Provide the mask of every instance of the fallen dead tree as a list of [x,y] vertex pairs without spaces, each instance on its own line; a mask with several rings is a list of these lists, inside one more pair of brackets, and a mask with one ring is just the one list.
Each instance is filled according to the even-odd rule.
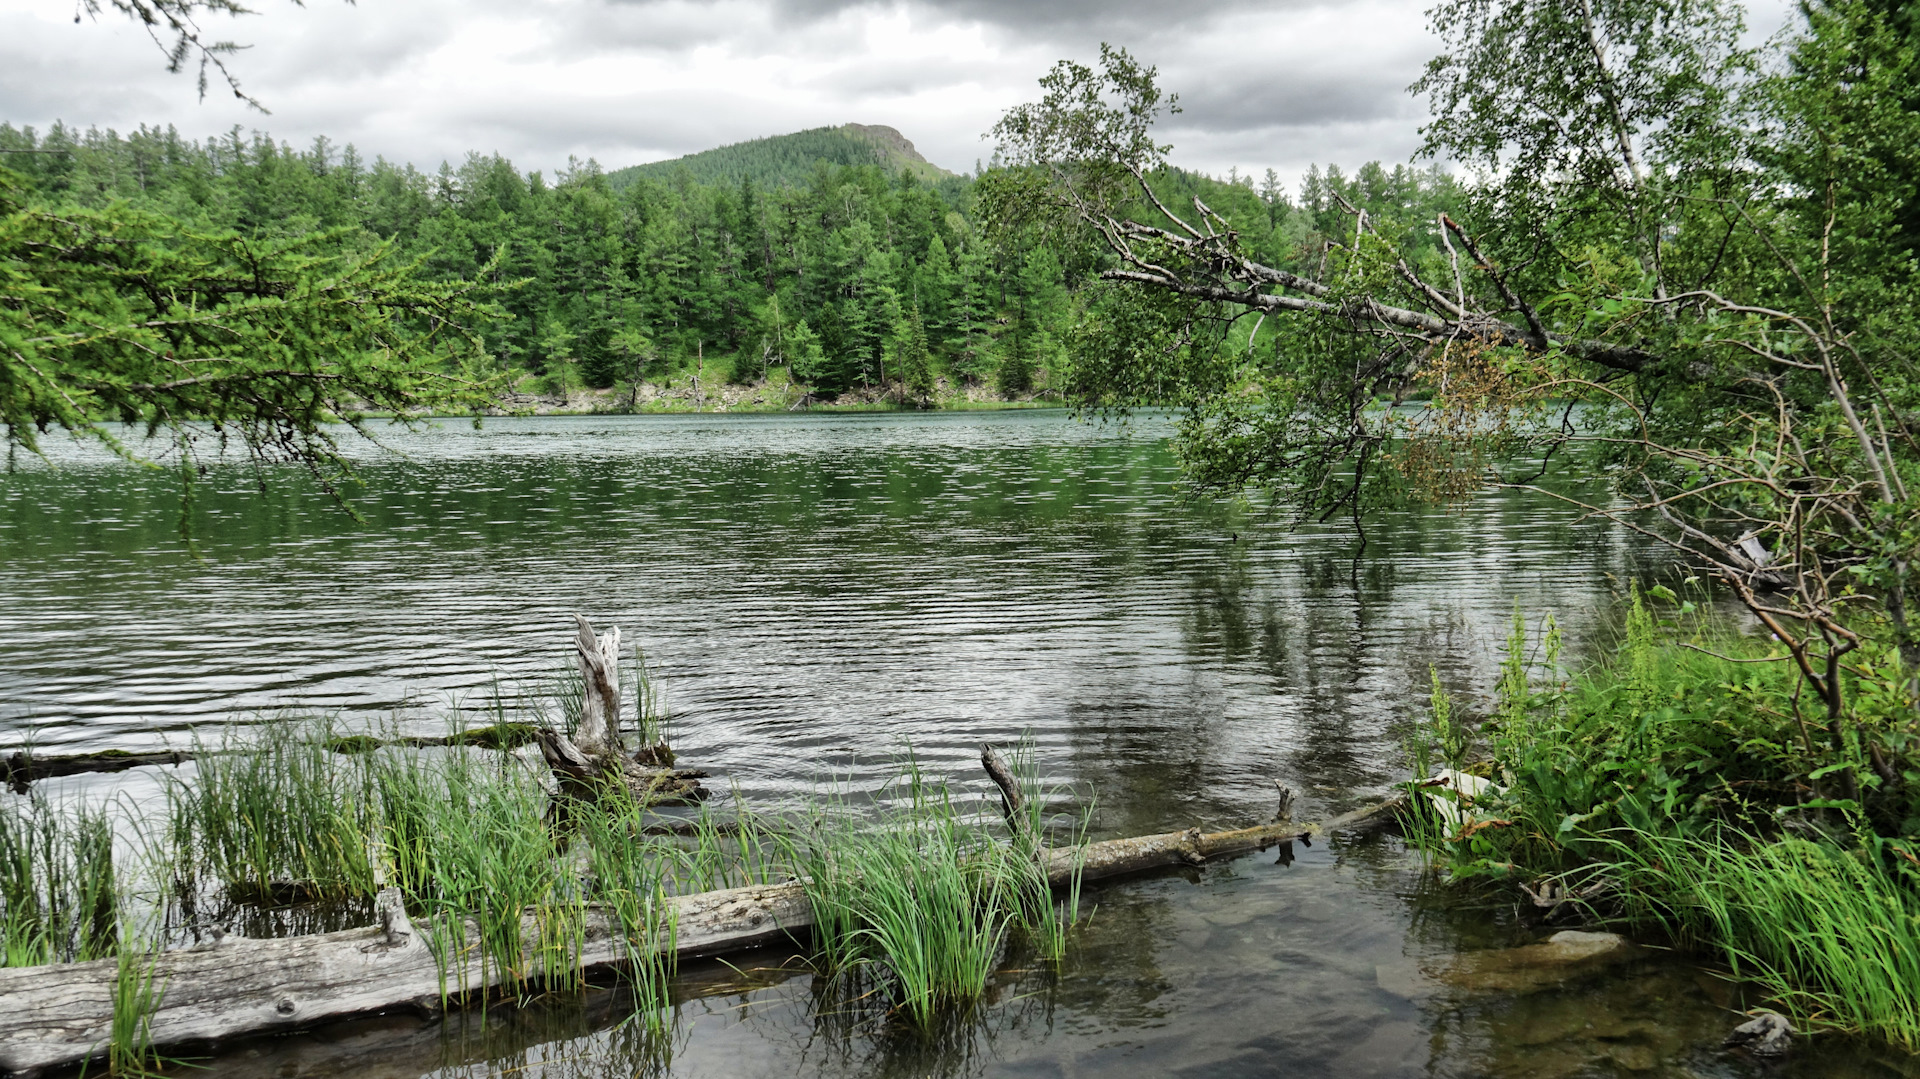
[[[169,1050],[203,1047],[245,1035],[290,1031],[356,1015],[399,1009],[435,1012],[466,997],[521,980],[520,973],[483,961],[474,927],[432,935],[408,920],[398,890],[386,890],[376,900],[382,925],[329,934],[262,940],[231,938],[154,956],[139,977],[150,977],[161,999],[149,1017],[151,1044]],[[120,961],[106,959],[80,963],[0,969],[0,999],[8,1004],[0,1019],[0,1074],[26,1078],[105,1055],[112,1027]],[[799,884],[702,893],[671,900],[676,928],[674,950],[679,957],[691,958],[744,949],[804,930],[812,921],[807,899]],[[571,944],[576,968],[591,969],[630,962],[632,947],[605,911],[588,909]],[[541,954],[543,929],[531,915],[521,924],[529,955]]]
[[[525,980],[529,971],[507,970],[483,961],[471,925],[456,934],[409,921],[397,890],[388,889],[375,902],[382,925],[335,933],[265,940],[231,938],[152,956],[139,976],[150,976],[160,999],[148,1018],[152,1045],[171,1052],[203,1048],[238,1037],[296,1030],[358,1015],[403,1009],[436,1013],[469,997]],[[114,996],[122,971],[116,959],[0,970],[0,1074],[21,1079],[105,1055],[114,1017]],[[1208,860],[1335,832],[1370,828],[1390,821],[1402,802],[1398,797],[1315,825],[1282,821],[1234,831],[1204,833],[1196,829],[1042,851],[1052,884],[1112,877],[1166,866],[1197,865]],[[716,956],[807,935],[814,916],[803,884],[793,883],[697,893],[671,899],[676,958]],[[625,965],[665,944],[628,941],[612,913],[589,907],[567,945],[564,960],[574,971]],[[521,923],[526,955],[554,958],[538,921],[531,914]]]

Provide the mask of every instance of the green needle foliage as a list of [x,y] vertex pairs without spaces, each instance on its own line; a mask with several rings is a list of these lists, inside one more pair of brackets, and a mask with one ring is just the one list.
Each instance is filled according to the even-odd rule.
[[288,238],[250,238],[227,230],[193,227],[156,212],[114,203],[100,209],[46,206],[32,200],[21,176],[0,169],[0,392],[0,419],[9,449],[37,450],[40,436],[52,429],[99,441],[124,456],[136,456],[113,422],[170,438],[184,479],[190,484],[201,448],[236,446],[257,462],[290,461],[306,466],[333,492],[348,469],[338,441],[343,429],[365,435],[372,415],[408,416],[422,409],[476,412],[495,397],[497,381],[475,373],[481,344],[473,329],[498,313],[468,281],[426,281],[419,258],[342,230],[321,230]]

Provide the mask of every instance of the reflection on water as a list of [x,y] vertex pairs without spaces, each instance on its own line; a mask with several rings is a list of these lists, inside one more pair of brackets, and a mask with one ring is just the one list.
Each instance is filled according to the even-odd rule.
[[[901,745],[976,793],[978,743],[1033,733],[1042,772],[1070,798],[1097,797],[1099,836],[1245,824],[1271,815],[1274,781],[1298,788],[1311,815],[1374,793],[1396,777],[1398,732],[1420,698],[1430,662],[1459,693],[1484,694],[1513,605],[1589,631],[1644,552],[1612,530],[1574,526],[1518,495],[1488,498],[1454,514],[1404,512],[1372,521],[1366,562],[1341,530],[1293,530],[1242,509],[1180,505],[1157,426],[1091,427],[1048,412],[868,416],[543,418],[390,435],[402,457],[367,457],[357,528],[298,477],[215,469],[196,521],[206,560],[180,553],[173,477],[70,450],[0,481],[0,739],[63,747],[147,747],[201,725],[298,706],[437,724],[430,705],[531,691],[568,656],[571,611],[626,629],[669,683],[681,760],[712,770],[756,804],[792,803],[828,773],[869,789],[891,774]],[[1104,888],[1070,958],[1057,974],[1012,955],[988,1002],[931,1043],[903,1038],[801,971],[689,970],[670,1045],[649,1045],[613,990],[437,1023],[388,1018],[249,1046],[219,1058],[210,1075],[957,1075],[1748,1075],[1750,1068],[1716,1052],[1734,1001],[1691,965],[1658,956],[1580,983],[1524,995],[1462,993],[1424,975],[1458,950],[1520,943],[1529,931],[1504,914],[1438,904],[1416,865],[1389,839],[1345,849],[1305,848],[1290,867],[1265,858]],[[1831,1049],[1792,1067],[1871,1075],[1868,1056]],[[131,772],[92,785],[116,790],[143,782]]]

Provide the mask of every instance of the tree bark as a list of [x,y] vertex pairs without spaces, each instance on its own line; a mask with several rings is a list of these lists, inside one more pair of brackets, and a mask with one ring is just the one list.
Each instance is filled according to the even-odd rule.
[[1010,831],[1019,836],[1030,838],[1030,822],[1025,813],[1024,797],[1014,776],[991,743],[982,743],[981,765],[1001,792],[1003,814]]
[[175,765],[195,759],[191,751],[162,751],[138,753],[116,752],[50,757],[39,757],[21,748],[0,759],[0,771],[4,771],[4,781],[17,793],[24,793],[29,783],[36,780],[93,772],[114,772],[148,765]]

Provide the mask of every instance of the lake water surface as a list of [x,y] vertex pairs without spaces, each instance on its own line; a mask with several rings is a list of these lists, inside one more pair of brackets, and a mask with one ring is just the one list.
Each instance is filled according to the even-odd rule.
[[[296,473],[214,467],[193,520],[198,560],[179,541],[177,477],[62,445],[0,480],[0,746],[31,739],[46,752],[184,744],[192,729],[323,709],[354,720],[445,727],[445,709],[535,693],[569,659],[574,611],[645,646],[674,713],[675,750],[756,805],[791,805],[830,779],[871,790],[895,775],[904,748],[968,794],[985,795],[978,744],[1032,737],[1044,779],[1097,806],[1096,838],[1267,820],[1278,781],[1303,793],[1296,816],[1313,817],[1376,797],[1403,774],[1398,741],[1425,699],[1430,664],[1461,699],[1484,699],[1516,601],[1534,622],[1552,612],[1576,643],[1599,638],[1626,578],[1660,565],[1639,543],[1520,495],[1488,497],[1451,513],[1406,511],[1372,519],[1363,560],[1348,528],[1301,527],[1242,508],[1181,503],[1161,420],[1097,426],[1038,412],[530,418],[383,434],[392,454],[362,450],[357,524]],[[1464,951],[1523,943],[1538,936],[1498,894],[1472,902],[1437,884],[1391,837],[1298,850],[1290,866],[1266,856],[1105,887],[1061,972],[1009,966],[985,1004],[931,1045],[840,1023],[782,957],[686,971],[671,1051],[636,1046],[615,991],[443,1024],[392,1018],[248,1046],[217,1059],[208,1075],[843,1075],[1732,1076],[1758,1073],[1718,1051],[1735,995],[1712,973],[1659,953],[1597,978],[1520,993],[1464,989],[1436,975]],[[1802,1057],[1778,1075],[1915,1074],[1911,1062],[1872,1049],[1836,1046]],[[138,772],[81,783],[88,791],[141,790]]]

